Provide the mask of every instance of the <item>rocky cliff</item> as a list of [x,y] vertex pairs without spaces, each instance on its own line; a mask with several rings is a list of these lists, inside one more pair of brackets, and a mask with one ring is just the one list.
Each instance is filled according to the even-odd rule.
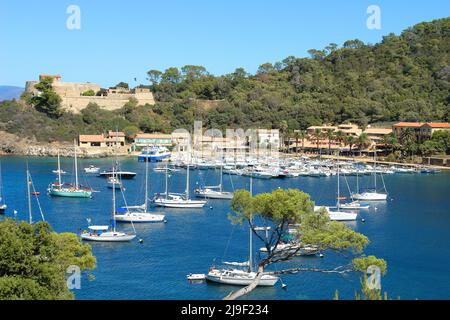
[[[13,134],[2,131],[0,131],[0,155],[15,155],[45,157],[47,156],[52,157],[57,156],[59,150],[59,152],[62,157],[73,157],[74,153],[74,148],[72,144],[68,143],[61,143],[57,142],[53,143],[40,143],[33,139],[21,138]],[[113,155],[112,150],[98,151],[92,151],[81,148],[77,148],[77,155],[81,158],[95,158],[108,157]]]

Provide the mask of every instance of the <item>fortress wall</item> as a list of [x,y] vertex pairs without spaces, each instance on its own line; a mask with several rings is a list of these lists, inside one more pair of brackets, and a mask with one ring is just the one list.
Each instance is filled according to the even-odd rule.
[[[84,97],[86,96],[70,97],[62,97],[62,106],[68,111],[75,113],[79,113],[82,109],[86,108],[89,103],[95,103],[103,109],[111,111],[119,109],[123,107],[129,100],[129,98],[135,96],[132,94],[128,94],[126,95],[122,94],[120,95]],[[155,104],[152,93],[142,98],[137,98],[139,105],[143,105],[147,103],[152,105]]]

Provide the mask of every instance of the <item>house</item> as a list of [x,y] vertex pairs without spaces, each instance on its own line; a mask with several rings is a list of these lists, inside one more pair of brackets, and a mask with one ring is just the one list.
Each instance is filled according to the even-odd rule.
[[382,145],[383,140],[386,135],[390,134],[394,131],[393,130],[389,128],[373,128],[369,127],[363,132],[366,133],[369,139],[376,145]]
[[97,148],[103,148],[107,146],[106,143],[106,138],[102,135],[79,135],[79,146],[81,147],[90,148],[94,147]]
[[125,146],[125,134],[122,132],[117,132],[109,131],[107,135],[102,134],[98,135],[79,135],[79,146],[86,148],[104,148],[121,147]]
[[155,133],[141,133],[136,136],[134,140],[134,145],[137,147],[154,146],[152,145],[165,146],[171,146],[174,144],[174,140],[171,134]]
[[420,143],[422,141],[430,138],[435,131],[442,130],[450,130],[450,123],[446,123],[430,122],[426,123],[416,122],[399,122],[392,126],[393,131],[397,136],[401,136],[402,132],[407,129],[412,129],[416,137],[416,141]]

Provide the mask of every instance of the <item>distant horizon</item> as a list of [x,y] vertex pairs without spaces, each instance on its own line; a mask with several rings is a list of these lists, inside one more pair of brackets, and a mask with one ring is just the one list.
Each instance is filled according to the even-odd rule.
[[[269,1],[249,1],[244,4],[236,1],[198,2],[187,4],[179,0],[173,0],[168,3],[154,3],[132,0],[124,8],[120,4],[108,2],[108,6],[81,0],[76,3],[81,11],[81,30],[70,30],[66,27],[67,9],[72,3],[64,0],[55,4],[46,0],[38,3],[24,3],[20,1],[12,3],[0,3],[0,27],[3,49],[0,53],[0,86],[24,87],[27,80],[37,80],[40,74],[60,74],[65,82],[94,82],[104,87],[110,87],[122,81],[129,83],[131,87],[150,84],[146,77],[146,72],[151,69],[165,70],[169,67],[181,67],[188,64],[204,66],[208,72],[216,76],[232,73],[237,68],[243,67],[247,72],[254,74],[259,65],[267,62],[274,63],[289,56],[306,57],[309,49],[322,49],[330,43],[336,43],[340,48],[346,40],[358,39],[371,44],[379,43],[386,34],[393,33],[398,35],[404,30],[420,22],[427,22],[448,17],[450,12],[450,2],[439,0],[431,0],[426,3],[413,3],[403,0],[392,2],[385,0],[376,1],[356,0],[339,3],[324,0],[313,3],[301,3],[297,1],[281,0],[276,3]],[[373,4],[379,6],[381,13],[381,30],[371,30],[365,25],[368,18],[367,8]]]

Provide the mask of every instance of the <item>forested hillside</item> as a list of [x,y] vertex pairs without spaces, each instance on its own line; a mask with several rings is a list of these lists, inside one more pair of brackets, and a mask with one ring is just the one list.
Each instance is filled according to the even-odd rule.
[[84,110],[81,115],[61,114],[51,118],[41,111],[44,102],[40,100],[40,113],[29,106],[34,104],[32,99],[25,96],[21,103],[7,102],[0,104],[0,130],[35,137],[39,140],[70,140],[79,133],[94,133],[116,127],[129,133],[160,131],[167,132],[180,127],[191,128],[194,120],[202,120],[207,127],[254,127],[281,128],[289,131],[327,122],[338,123],[350,121],[363,125],[371,123],[395,121],[450,121],[450,17],[416,25],[406,30],[400,35],[389,34],[378,44],[366,44],[359,40],[348,40],[341,46],[331,44],[322,50],[314,49],[309,50],[310,58],[288,57],[279,62],[262,64],[253,76],[240,67],[229,75],[213,76],[202,66],[185,66],[180,69],[174,67],[164,71],[148,70],[149,87],[154,91],[157,105],[136,106],[132,101],[116,112],[104,111],[93,105]]

